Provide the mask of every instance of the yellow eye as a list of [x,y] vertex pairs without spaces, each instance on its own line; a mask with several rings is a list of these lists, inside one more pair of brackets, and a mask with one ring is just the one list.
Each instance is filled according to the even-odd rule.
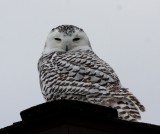
[[73,41],[77,41],[81,39],[79,38],[74,38]]
[[55,40],[60,41],[62,40],[59,38],[54,38]]

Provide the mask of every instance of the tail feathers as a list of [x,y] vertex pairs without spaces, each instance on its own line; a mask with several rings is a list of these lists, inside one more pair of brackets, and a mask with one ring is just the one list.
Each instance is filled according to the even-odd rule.
[[129,92],[127,88],[121,88],[120,90],[116,90],[116,92],[111,92],[111,94],[114,99],[114,103],[112,103],[112,107],[117,109],[119,117],[120,118],[124,120],[132,121],[136,121],[140,119],[141,119],[141,118],[139,110],[143,112],[145,111],[145,108],[133,94]]
[[144,112],[145,110],[145,108],[133,94],[129,92],[127,88],[121,88],[123,91],[124,92],[126,93],[126,97],[127,99],[132,101],[139,109],[140,111]]
[[140,113],[139,112],[137,108],[133,103],[133,102],[129,100],[124,98],[124,99],[121,100],[116,102],[113,106],[113,108],[116,108],[118,112],[119,118],[125,120],[132,121],[136,121],[140,119],[141,119]]

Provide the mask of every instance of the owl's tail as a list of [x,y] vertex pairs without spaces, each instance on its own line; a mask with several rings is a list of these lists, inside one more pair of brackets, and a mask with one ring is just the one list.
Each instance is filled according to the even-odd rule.
[[123,88],[121,89],[125,91],[124,92],[128,93],[127,94],[126,98],[132,101],[140,110],[140,111],[145,112],[145,108],[133,94],[129,92],[127,88]]
[[117,101],[114,103],[113,104],[113,108],[116,108],[118,112],[119,118],[124,119],[122,120],[136,121],[140,119],[141,119],[140,113],[139,110],[143,112],[145,111],[145,108],[133,94],[129,92],[127,88],[122,88],[119,93],[119,96],[117,97],[115,97]]

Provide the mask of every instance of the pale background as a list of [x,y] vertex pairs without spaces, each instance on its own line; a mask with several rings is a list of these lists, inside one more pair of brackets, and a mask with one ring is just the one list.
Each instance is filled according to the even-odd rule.
[[146,112],[142,114],[142,122],[145,122],[160,125],[160,45],[160,0],[0,0],[0,87],[0,128],[21,120],[19,113],[23,110],[44,102],[40,89],[37,67],[37,62],[41,54],[47,35],[52,28],[62,24],[70,24],[78,26],[84,29],[89,36],[93,49],[98,55],[112,66],[118,75],[123,85],[130,88],[130,91],[136,95],[146,107]]

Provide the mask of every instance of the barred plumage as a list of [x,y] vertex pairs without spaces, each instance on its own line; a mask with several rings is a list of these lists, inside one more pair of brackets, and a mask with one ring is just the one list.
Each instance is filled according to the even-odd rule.
[[[40,79],[40,83],[43,96],[47,101],[51,101],[63,99],[76,100],[116,108],[118,112],[120,118],[125,120],[136,121],[141,118],[138,110],[145,111],[144,107],[133,94],[130,93],[127,88],[122,88],[120,81],[112,68],[105,62],[98,57],[92,50],[88,39],[86,35],[82,29],[73,26],[67,25],[59,26],[56,32],[56,28],[50,33],[46,43],[44,51],[38,63],[38,67]],[[54,40],[58,35],[59,41]],[[75,42],[74,38],[78,38],[79,41]],[[73,31],[63,32],[69,29]],[[61,27],[61,31],[59,31],[59,27]]]

